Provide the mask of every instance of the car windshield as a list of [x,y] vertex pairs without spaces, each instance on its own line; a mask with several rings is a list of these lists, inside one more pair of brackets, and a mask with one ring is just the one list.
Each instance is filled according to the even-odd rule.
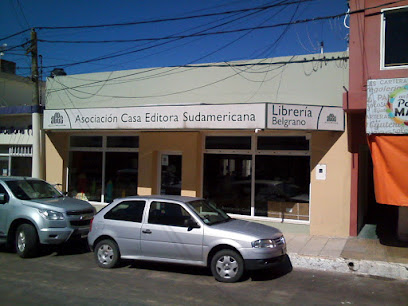
[[21,180],[9,181],[5,182],[12,192],[18,199],[25,200],[32,200],[48,198],[52,198],[63,197],[63,195],[55,188],[51,185],[44,181],[38,180],[33,180],[27,179],[25,180]]
[[202,199],[204,200],[196,200],[189,202],[188,203],[188,204],[206,224],[211,225],[231,220],[231,218],[222,210],[218,208],[217,207],[215,203],[211,201]]

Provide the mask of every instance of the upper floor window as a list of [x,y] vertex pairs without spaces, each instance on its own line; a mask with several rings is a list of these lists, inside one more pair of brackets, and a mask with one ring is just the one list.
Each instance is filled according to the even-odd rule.
[[401,8],[396,8],[383,10],[383,18],[382,33],[383,37],[382,64],[382,69],[397,68],[402,68],[400,67],[408,68],[408,7],[403,7]]

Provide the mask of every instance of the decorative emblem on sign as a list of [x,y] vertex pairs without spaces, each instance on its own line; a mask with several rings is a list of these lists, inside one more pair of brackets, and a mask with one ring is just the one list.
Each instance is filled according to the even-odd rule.
[[386,111],[391,119],[397,124],[402,125],[408,126],[408,83],[404,86],[398,88],[391,93],[389,97],[388,101],[386,105]]
[[330,113],[327,117],[327,122],[337,122],[336,116],[335,115],[331,113],[331,115]]
[[51,124],[62,124],[64,123],[63,116],[58,112],[56,112],[51,118]]

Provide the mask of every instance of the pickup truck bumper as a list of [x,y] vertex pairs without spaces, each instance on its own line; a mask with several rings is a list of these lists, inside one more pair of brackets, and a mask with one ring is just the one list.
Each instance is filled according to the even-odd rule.
[[47,228],[39,230],[39,239],[41,244],[60,244],[65,242],[70,239],[79,238],[86,238],[89,232],[89,227],[84,228],[78,228],[74,229],[70,228]]

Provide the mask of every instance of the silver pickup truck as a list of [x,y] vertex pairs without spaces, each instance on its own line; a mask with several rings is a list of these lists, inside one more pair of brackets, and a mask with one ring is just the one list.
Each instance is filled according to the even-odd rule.
[[32,178],[20,177],[0,177],[0,243],[6,243],[9,247],[14,247],[19,256],[23,258],[35,256],[38,252],[39,248],[41,244],[61,244],[74,237],[86,237],[89,231],[91,220],[95,214],[95,210],[93,206],[87,202],[67,197],[50,184],[42,180]]

